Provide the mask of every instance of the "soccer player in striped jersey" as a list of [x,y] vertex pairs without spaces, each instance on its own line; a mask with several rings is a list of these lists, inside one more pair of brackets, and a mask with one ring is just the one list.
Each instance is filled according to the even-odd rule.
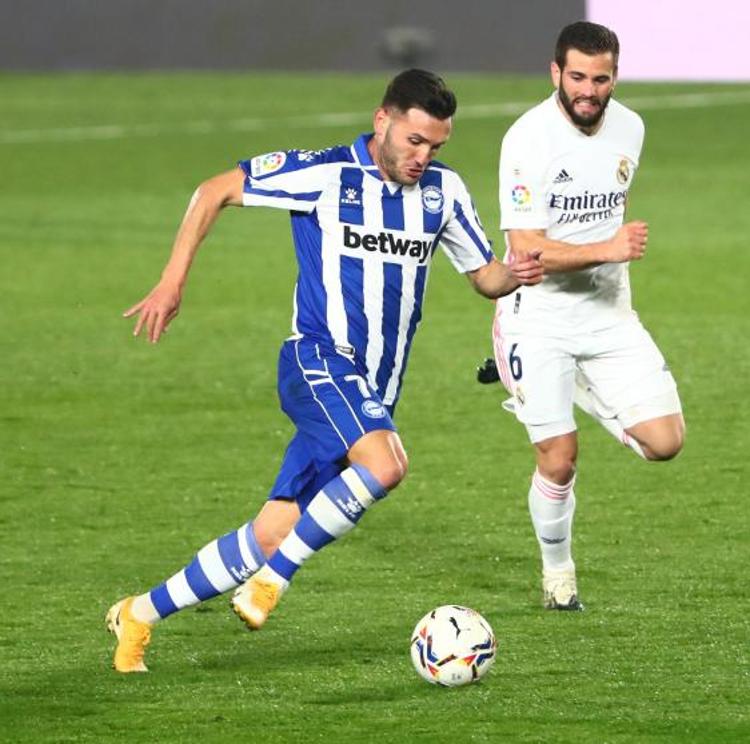
[[399,484],[406,474],[407,457],[392,418],[399,395],[413,336],[417,328],[430,264],[438,244],[479,293],[492,299],[541,280],[542,268],[535,254],[508,267],[495,259],[461,177],[432,158],[449,137],[456,98],[439,77],[423,70],[408,70],[393,78],[374,117],[374,133],[361,135],[353,144],[317,151],[301,150],[279,151],[241,161],[236,169],[203,182],[191,200],[160,281],[147,297],[125,312],[125,317],[137,316],[134,335],[144,331],[155,344],[177,314],[193,256],[225,206],[267,206],[288,210],[299,271],[294,296],[292,334],[282,346],[277,374],[281,407],[297,427],[267,501],[254,520],[204,546],[187,566],[147,593],[121,600],[108,611],[107,624],[118,640],[113,666],[120,672],[146,671],[143,659],[153,624],[178,610],[235,588],[232,607],[251,630],[260,628],[303,562],[326,545],[350,531],[368,509]]

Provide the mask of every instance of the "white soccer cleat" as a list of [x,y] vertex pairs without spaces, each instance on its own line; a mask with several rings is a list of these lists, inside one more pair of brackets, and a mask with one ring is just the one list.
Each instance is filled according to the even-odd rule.
[[548,609],[567,611],[584,611],[584,606],[578,598],[575,569],[568,569],[564,570],[543,570],[543,606]]

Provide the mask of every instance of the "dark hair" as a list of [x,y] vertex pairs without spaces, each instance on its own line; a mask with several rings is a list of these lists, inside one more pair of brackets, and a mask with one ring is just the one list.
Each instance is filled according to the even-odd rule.
[[608,52],[612,53],[615,68],[617,67],[619,52],[619,43],[616,33],[605,26],[585,21],[578,21],[563,28],[558,37],[555,49],[555,62],[562,71],[564,67],[568,50],[572,48],[585,54],[590,55],[603,54]]
[[384,109],[394,108],[403,113],[412,108],[417,108],[440,120],[445,120],[454,114],[457,106],[456,97],[447,87],[443,79],[433,73],[419,69],[409,69],[398,74],[389,84],[386,90],[381,105]]

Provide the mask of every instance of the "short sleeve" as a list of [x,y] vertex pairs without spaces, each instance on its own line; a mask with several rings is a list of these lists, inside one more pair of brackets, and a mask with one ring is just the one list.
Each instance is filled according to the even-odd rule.
[[243,206],[266,206],[295,211],[313,212],[332,170],[337,162],[351,158],[347,148],[337,147],[319,151],[299,150],[279,151],[262,154],[246,160],[241,160],[238,164],[245,174]]
[[536,137],[531,136],[524,128],[514,125],[502,140],[499,170],[499,196],[502,230],[517,229],[546,229],[550,224],[545,202],[545,149]]
[[456,174],[452,173],[455,185],[451,215],[444,227],[440,237],[441,247],[457,271],[464,273],[476,270],[490,262],[494,256],[492,249],[466,186]]

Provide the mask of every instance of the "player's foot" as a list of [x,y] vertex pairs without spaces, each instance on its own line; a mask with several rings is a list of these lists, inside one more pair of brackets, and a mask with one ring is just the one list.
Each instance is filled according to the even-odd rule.
[[140,622],[133,617],[131,609],[134,597],[128,597],[118,602],[110,608],[106,616],[106,625],[108,630],[116,635],[118,643],[114,655],[113,667],[118,671],[124,673],[149,671],[143,661],[145,649],[150,642],[151,632],[151,627],[148,623]]
[[254,576],[249,579],[236,590],[232,598],[231,603],[234,612],[240,617],[250,630],[257,630],[261,628],[270,613],[278,603],[283,590],[279,584]]
[[496,363],[494,358],[486,358],[483,362],[477,369],[477,381],[482,384],[492,384],[498,382],[500,378]]
[[574,568],[560,571],[547,570],[543,571],[543,604],[546,609],[569,611],[584,611],[584,606],[578,598],[577,591],[576,576]]

